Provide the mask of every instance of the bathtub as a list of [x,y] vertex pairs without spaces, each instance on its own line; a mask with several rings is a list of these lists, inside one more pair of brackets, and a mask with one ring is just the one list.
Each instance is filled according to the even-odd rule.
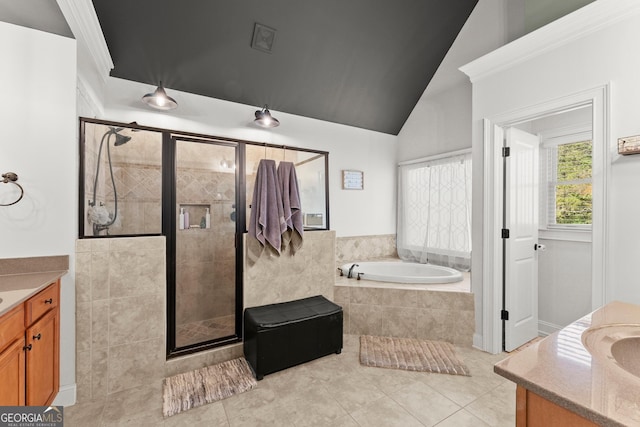
[[464,280],[461,272],[451,268],[436,265],[404,262],[382,261],[379,262],[358,262],[345,264],[339,268],[342,276],[348,277],[351,269],[350,277],[385,282],[426,284],[439,283],[452,283]]

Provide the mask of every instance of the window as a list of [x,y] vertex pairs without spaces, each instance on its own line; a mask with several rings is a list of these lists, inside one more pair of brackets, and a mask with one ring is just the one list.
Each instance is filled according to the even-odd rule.
[[591,230],[592,218],[592,150],[591,131],[586,131],[544,139],[541,151],[541,198],[541,228],[573,230]]
[[439,156],[434,159],[423,159],[400,164],[399,173],[397,247],[400,258],[411,261],[444,265],[468,271],[470,264],[471,238],[471,156],[468,152]]

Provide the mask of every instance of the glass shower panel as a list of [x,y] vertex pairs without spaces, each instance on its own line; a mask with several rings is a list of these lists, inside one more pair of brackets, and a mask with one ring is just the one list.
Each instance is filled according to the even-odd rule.
[[81,237],[161,234],[162,181],[161,177],[162,157],[162,133],[121,126],[116,127],[97,123],[85,122],[84,126],[83,165],[84,175],[81,179],[83,218]]
[[304,225],[305,229],[328,229],[328,211],[326,194],[326,154],[321,152],[305,151],[289,147],[285,149],[281,147],[246,145],[246,221],[249,222],[250,218],[252,199],[258,165],[261,159],[271,159],[278,163],[282,161],[292,162],[295,166],[299,189]]
[[235,215],[236,191],[236,175],[235,170],[236,146],[177,139],[176,144],[176,306],[175,314],[176,324],[176,347],[183,347],[231,336],[236,333],[236,264],[235,241],[236,230]]

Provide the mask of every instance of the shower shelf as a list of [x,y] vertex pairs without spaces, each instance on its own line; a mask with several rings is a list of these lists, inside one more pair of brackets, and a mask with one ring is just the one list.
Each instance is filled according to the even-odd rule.
[[202,221],[205,218],[207,207],[209,210],[210,215],[212,215],[211,208],[211,203],[180,203],[179,206],[178,213],[183,208],[185,213],[189,212],[190,224],[183,229],[179,231],[209,229],[206,227],[201,227]]

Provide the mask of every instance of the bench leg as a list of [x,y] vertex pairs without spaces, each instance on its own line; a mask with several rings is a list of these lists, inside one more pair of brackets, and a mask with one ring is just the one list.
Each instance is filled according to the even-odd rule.
[[336,351],[335,354],[341,354],[342,350],[343,349],[340,349]]

